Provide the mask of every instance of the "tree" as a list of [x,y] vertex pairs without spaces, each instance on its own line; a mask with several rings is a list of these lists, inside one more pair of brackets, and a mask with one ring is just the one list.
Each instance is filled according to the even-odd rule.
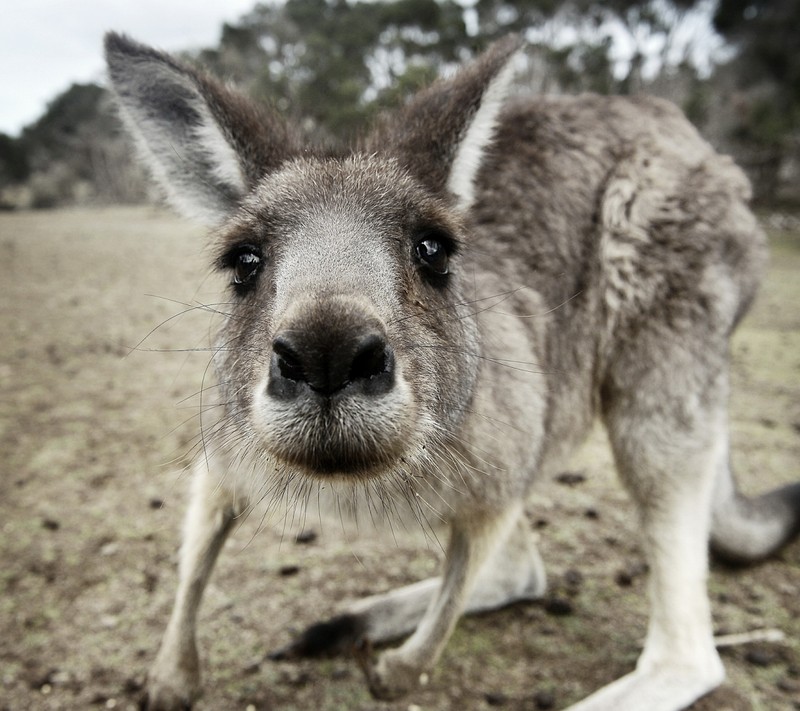
[[200,53],[198,60],[243,85],[257,98],[280,102],[278,106],[311,132],[328,139],[352,137],[384,104],[388,96],[396,97],[398,85],[411,91],[433,74],[442,63],[455,60],[470,43],[463,20],[463,9],[452,0],[396,0],[392,2],[347,2],[343,0],[288,0],[283,4],[259,4],[235,25],[226,25],[218,48]]
[[35,123],[23,130],[21,141],[26,147],[32,169],[40,170],[57,161],[73,162],[79,178],[87,179],[91,177],[88,157],[93,134],[99,136],[112,130],[112,118],[102,111],[101,106],[106,97],[105,91],[97,84],[74,84],[49,103],[45,112]]
[[0,187],[26,180],[30,173],[30,165],[26,149],[21,141],[6,134],[0,132]]
[[715,27],[738,47],[738,54],[741,86],[748,88],[761,84],[770,86],[769,95],[751,105],[748,124],[743,127],[749,138],[766,146],[785,147],[786,141],[796,137],[800,115],[800,0],[788,0],[776,2],[768,0],[720,0],[714,19]]
[[749,150],[752,162],[756,165],[760,174],[761,190],[772,197],[776,194],[782,167],[792,162],[796,165],[800,162],[800,49],[800,0],[720,0],[714,18],[714,27],[734,44],[738,51],[735,64],[741,94],[734,138]]

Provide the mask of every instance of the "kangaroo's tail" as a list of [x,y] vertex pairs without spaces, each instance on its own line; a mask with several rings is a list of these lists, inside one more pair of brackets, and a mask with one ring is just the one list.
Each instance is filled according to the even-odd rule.
[[792,483],[754,498],[745,497],[738,492],[731,474],[728,469],[717,481],[710,542],[712,554],[717,558],[726,562],[741,564],[755,563],[770,556],[800,533],[800,482]]

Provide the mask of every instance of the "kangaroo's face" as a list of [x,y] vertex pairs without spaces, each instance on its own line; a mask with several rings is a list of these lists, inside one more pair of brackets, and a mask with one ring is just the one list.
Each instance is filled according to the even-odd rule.
[[232,306],[219,340],[216,362],[220,381],[232,420],[274,464],[321,476],[336,474],[369,476],[419,459],[436,448],[436,433],[450,430],[462,416],[475,374],[473,321],[465,316],[457,259],[462,230],[443,202],[433,196],[394,161],[373,156],[293,161],[261,182],[231,220],[220,242],[218,264],[230,275]]
[[221,225],[217,263],[230,276],[231,304],[214,356],[226,411],[222,429],[227,444],[282,473],[357,479],[393,473],[413,474],[445,452],[469,402],[477,373],[478,343],[459,268],[459,248],[468,242],[461,219],[473,200],[473,186],[511,75],[511,59],[518,45],[514,39],[499,43],[466,70],[420,94],[363,140],[360,149],[333,159],[303,143],[286,122],[170,57],[114,34],[106,38],[109,70],[123,118],[141,153],[173,204],[185,214]]

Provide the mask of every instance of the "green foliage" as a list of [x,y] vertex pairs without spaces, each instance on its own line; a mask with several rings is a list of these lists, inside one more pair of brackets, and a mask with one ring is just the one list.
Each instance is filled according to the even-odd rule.
[[[25,128],[19,138],[0,142],[0,187],[7,187],[11,181],[3,180],[3,173],[8,174],[7,147],[17,159],[18,178],[26,182],[27,189],[20,195],[26,195],[21,204],[33,207],[49,207],[93,200],[108,202],[122,202],[141,201],[145,190],[142,172],[130,159],[117,117],[111,106],[107,92],[102,87],[92,84],[75,84],[54,99],[45,112],[35,123]],[[19,205],[18,198],[8,199],[8,194],[0,195],[0,201]]]
[[[111,119],[101,111],[100,105],[105,99],[105,90],[93,84],[75,84],[51,101],[45,112],[35,123],[25,129],[21,137],[14,139],[4,136],[0,136],[0,185],[26,180],[34,173],[62,161],[68,161],[74,168],[73,179],[92,179],[92,169],[88,157],[89,145],[88,138],[93,138],[107,128]],[[47,202],[58,203],[57,197],[52,197]]]
[[749,104],[743,120],[736,129],[736,137],[766,149],[774,149],[779,152],[783,151],[784,145],[796,131],[798,124],[797,116],[798,106],[790,107],[781,106],[781,102],[770,96],[769,98],[755,99]]
[[51,149],[56,149],[59,143],[66,141],[80,132],[81,128],[95,120],[98,115],[98,107],[105,94],[102,88],[94,84],[73,84],[72,86],[49,103],[43,116],[35,124],[25,129],[23,139]]
[[711,89],[708,81],[701,81],[694,73],[686,98],[683,103],[682,108],[688,119],[697,126],[703,126],[709,118],[710,94]]
[[96,84],[73,84],[70,88],[55,98],[48,106],[42,117],[24,130],[20,140],[26,149],[32,168],[41,170],[59,161],[70,163],[74,167],[77,179],[92,179],[92,169],[90,155],[93,144],[116,130],[116,119],[105,109],[106,91]]
[[30,166],[26,149],[21,141],[1,132],[0,135],[0,186],[19,182],[27,179],[30,173]]
[[738,130],[739,137],[764,148],[787,150],[792,144],[797,145],[800,131],[800,0],[720,0],[714,18],[715,28],[739,47],[737,65],[742,89],[757,87],[761,89],[759,98],[752,101]]
[[325,138],[352,137],[383,103],[385,88],[397,82],[410,90],[418,85],[421,73],[417,65],[423,64],[428,68],[422,73],[430,77],[443,62],[455,60],[469,43],[463,20],[463,9],[452,0],[399,0],[383,3],[336,0],[289,0],[283,5],[258,5],[235,26],[225,26],[219,48],[203,53],[197,58],[225,76],[245,84],[256,98],[281,101],[279,108],[313,132]]
[[[511,31],[524,32],[556,18],[564,26],[594,21],[597,25],[612,18],[636,31],[646,24],[652,32],[663,31],[664,16],[655,10],[665,3],[617,0],[608,4],[593,0],[479,0],[474,7],[478,33],[468,34],[464,8],[454,0],[395,0],[384,2],[333,0],[287,0],[282,4],[259,4],[235,25],[225,25],[218,48],[202,52],[197,59],[218,73],[245,86],[257,99],[279,102],[277,107],[296,123],[321,138],[331,140],[352,138],[384,107],[404,99],[448,65],[484,48],[494,39]],[[576,91],[589,90],[604,93],[627,90],[628,85],[614,77],[610,58],[611,40],[608,35],[597,35],[597,39],[581,39],[559,50],[545,49],[553,74],[562,88]],[[672,5],[683,7],[687,2],[679,0]]]

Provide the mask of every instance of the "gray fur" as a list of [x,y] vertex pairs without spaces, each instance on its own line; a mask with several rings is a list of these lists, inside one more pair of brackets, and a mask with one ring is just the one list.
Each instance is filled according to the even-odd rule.
[[650,563],[652,617],[645,648],[635,671],[574,707],[583,711],[634,709],[677,711],[715,687],[725,675],[713,644],[706,586],[708,541],[728,557],[754,561],[770,554],[797,532],[800,515],[796,486],[747,502],[737,493],[727,463],[728,338],[754,297],[766,256],[765,239],[748,207],[749,183],[728,158],[717,155],[672,105],[653,99],[591,96],[499,100],[519,42],[505,39],[450,79],[439,82],[384,121],[351,152],[322,153],[300,143],[275,114],[262,114],[212,80],[164,55],[115,35],[108,35],[107,56],[119,103],[145,159],[179,210],[200,209],[218,228],[219,265],[240,280],[215,358],[225,410],[199,467],[185,530],[179,589],[171,621],[148,681],[148,708],[179,709],[200,692],[194,623],[203,588],[234,515],[255,498],[293,486],[300,500],[317,486],[360,493],[369,509],[391,517],[404,504],[421,522],[445,521],[452,532],[442,577],[355,603],[331,629],[360,630],[373,642],[413,633],[400,647],[361,661],[374,695],[389,699],[410,691],[435,663],[461,613],[542,595],[546,578],[521,509],[535,479],[552,471],[588,431],[595,416],[604,418],[619,470],[641,514],[644,547]]

